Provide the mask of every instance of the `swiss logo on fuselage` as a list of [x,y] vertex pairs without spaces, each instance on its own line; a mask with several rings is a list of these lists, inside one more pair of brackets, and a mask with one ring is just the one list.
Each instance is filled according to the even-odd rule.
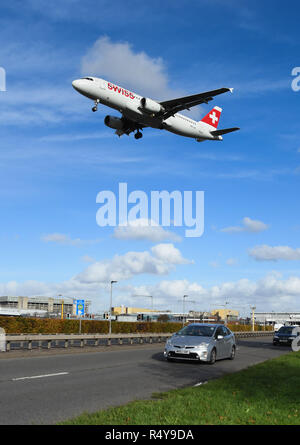
[[130,99],[134,99],[135,97],[133,93],[115,85],[109,82],[108,83],[108,89],[113,90],[118,93],[124,95],[125,97],[129,97]]

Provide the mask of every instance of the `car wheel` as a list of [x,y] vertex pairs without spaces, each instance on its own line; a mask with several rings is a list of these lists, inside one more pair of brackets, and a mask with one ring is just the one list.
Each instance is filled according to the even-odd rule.
[[212,365],[213,364],[216,362],[216,349],[214,348],[211,352],[209,363],[210,364]]
[[236,352],[236,347],[234,346],[232,346],[231,355],[230,353],[229,359],[232,360],[235,358]]

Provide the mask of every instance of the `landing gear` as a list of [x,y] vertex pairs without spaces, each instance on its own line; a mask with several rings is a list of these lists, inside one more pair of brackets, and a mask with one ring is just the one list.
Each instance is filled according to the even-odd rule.
[[100,101],[98,99],[94,101],[95,105],[92,109],[93,112],[96,112],[98,109],[98,105]]
[[143,134],[139,131],[137,131],[134,136],[136,138],[134,139],[139,139],[143,137]]

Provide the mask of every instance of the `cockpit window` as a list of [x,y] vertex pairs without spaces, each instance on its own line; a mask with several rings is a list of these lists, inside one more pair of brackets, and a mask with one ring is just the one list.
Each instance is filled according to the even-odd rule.
[[89,77],[84,77],[86,78],[81,78],[83,79],[91,81],[94,81],[94,79]]

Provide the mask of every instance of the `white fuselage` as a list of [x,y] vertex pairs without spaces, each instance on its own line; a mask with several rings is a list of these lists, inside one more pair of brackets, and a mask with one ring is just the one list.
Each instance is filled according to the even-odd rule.
[[222,136],[213,136],[210,132],[216,129],[204,122],[194,120],[188,117],[178,113],[165,119],[163,119],[153,113],[146,112],[141,106],[141,102],[142,96],[121,87],[113,83],[100,78],[92,77],[74,80],[72,83],[73,87],[80,93],[85,96],[104,105],[117,110],[122,113],[124,117],[138,124],[160,129],[164,129],[176,134],[187,137],[194,138],[200,142],[207,139],[214,140],[222,140]]

